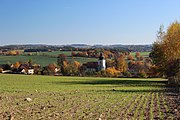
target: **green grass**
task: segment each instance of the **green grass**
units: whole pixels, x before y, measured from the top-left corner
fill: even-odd
[[[7,90],[11,91],[11,89],[19,89],[27,91],[29,91],[37,89],[46,90],[46,88],[52,88],[47,90],[54,91],[64,90],[67,89],[70,85],[70,88],[69,90],[73,89],[73,91],[76,86],[77,88],[77,89],[82,89],[90,87],[94,87],[100,91],[101,89],[102,87],[104,91],[105,90],[107,89],[107,91],[110,87],[112,88],[116,87],[116,90],[120,92],[132,91],[145,91],[145,92],[149,90],[161,90],[164,84],[165,80],[163,79],[150,79],[122,78],[105,78],[85,77],[62,77],[44,76],[40,76],[32,75],[34,76],[20,75],[12,75],[0,74],[1,80],[1,86],[0,91],[1,89],[5,90],[7,86]],[[10,84],[11,86],[11,87],[10,89],[9,86]],[[79,86],[83,86],[80,88],[79,87]],[[73,85],[73,88],[71,88],[72,87]],[[99,87],[96,86],[101,86]],[[26,88],[29,87],[28,89]]]
[[[140,52],[140,55],[144,57],[149,57],[149,53],[151,52]],[[136,52],[131,52],[131,54],[135,57]]]
[[[36,55],[29,56],[25,55],[15,56],[4,56],[0,55],[0,64],[13,64],[18,61],[27,62],[30,60],[28,59],[32,59],[33,63],[35,63],[39,64],[43,67],[46,66],[51,63],[57,63],[57,58],[55,58],[59,55],[57,54],[66,54],[64,55],[69,56],[71,55],[71,51],[55,51],[51,52],[41,52]],[[75,60],[81,63],[92,62],[94,62],[98,60],[95,58],[78,57],[74,57],[74,61]],[[141,55],[145,57],[148,57],[149,52],[141,52]],[[72,57],[67,57],[67,58],[70,62],[72,59]],[[54,57],[46,56],[44,55],[54,55]],[[134,56],[135,56],[135,52],[130,53]],[[35,54],[37,53],[32,53]],[[26,52],[25,54],[27,54]]]
[[[44,54],[53,55],[65,54],[66,56],[70,56],[71,55],[71,51],[54,51],[52,52],[44,52]]]
[[[120,118],[129,119],[144,119],[158,117],[164,118],[161,113],[162,113],[161,106],[166,106],[167,111],[169,108],[168,104],[166,97],[164,96],[165,90],[165,86],[167,81],[164,79],[154,79],[112,78],[106,78],[84,77],[70,77],[54,76],[16,75],[12,75],[0,74],[0,119],[6,119],[12,117],[16,119],[22,118],[23,119],[101,119],[122,119]],[[32,99],[31,103],[23,100],[28,97]],[[158,106],[156,117],[154,114],[156,111],[156,106]],[[154,111],[151,116],[151,110]],[[152,99],[155,95],[156,99]],[[170,118],[173,114],[169,114]],[[163,101],[159,100],[163,98]],[[158,97],[156,96],[161,95]]]
[[[31,59],[32,59],[32,62],[35,63],[42,65],[40,66],[45,66],[49,64],[50,63],[56,63],[57,59],[58,58],[54,58],[43,56],[4,56],[0,55],[0,64],[10,64],[8,63],[13,64],[18,61],[27,62]]]
[[[50,57],[46,56],[39,56],[41,55],[35,56],[20,56],[22,55],[18,56],[4,56],[0,55],[0,64],[13,64],[18,61],[27,62],[30,60],[28,59],[32,59],[32,62],[38,64],[40,64],[42,66],[46,66],[51,63],[57,63],[57,58]],[[74,56],[74,60],[75,60],[81,63],[84,63],[92,61],[97,61],[97,59],[93,58],[76,57],[75,58]],[[67,58],[70,62],[72,59],[71,57],[67,57]]]
[[[32,54],[34,54],[37,55],[35,54],[42,55],[53,55],[58,56],[60,54],[65,54],[66,56],[70,56],[71,55],[71,51],[54,51],[50,52],[41,52],[35,53],[37,52],[32,52]],[[24,52],[26,53],[22,53],[25,55],[26,55],[30,52]]]

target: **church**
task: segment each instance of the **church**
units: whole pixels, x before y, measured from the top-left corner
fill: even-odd
[[[82,65],[86,68],[86,71],[91,72],[96,72],[101,71],[106,69],[106,61],[102,53],[100,53],[99,60],[98,58],[97,62],[88,62]]]
[[[106,68],[106,60],[104,58],[103,54],[101,52],[100,55],[98,62],[98,71],[105,70]]]

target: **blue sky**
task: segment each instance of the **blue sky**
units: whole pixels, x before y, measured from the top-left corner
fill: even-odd
[[[49,44],[53,45],[70,44],[82,43],[83,44],[102,44],[106,45],[115,44],[150,44],[154,42],[156,38],[156,34],[159,27],[162,23],[166,27],[171,23],[176,20],[180,20],[180,13],[179,15],[180,7],[180,0],[112,0],[0,0],[0,45],[17,44]]]

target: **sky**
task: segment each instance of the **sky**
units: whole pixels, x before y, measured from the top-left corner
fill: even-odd
[[[117,44],[129,45],[146,44],[152,44],[156,39],[156,34],[160,26],[160,25],[164,25],[165,29],[173,22],[177,20],[178,22],[180,19],[180,0],[0,0],[0,45],[21,44],[46,44],[53,45],[76,44],[87,44],[91,45],[98,44],[108,45]]]

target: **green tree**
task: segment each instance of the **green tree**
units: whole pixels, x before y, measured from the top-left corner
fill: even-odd
[[[67,63],[66,55],[62,54],[59,54],[57,60],[57,65],[59,66],[62,73],[63,75],[64,73],[64,66],[65,68],[64,63]]]

